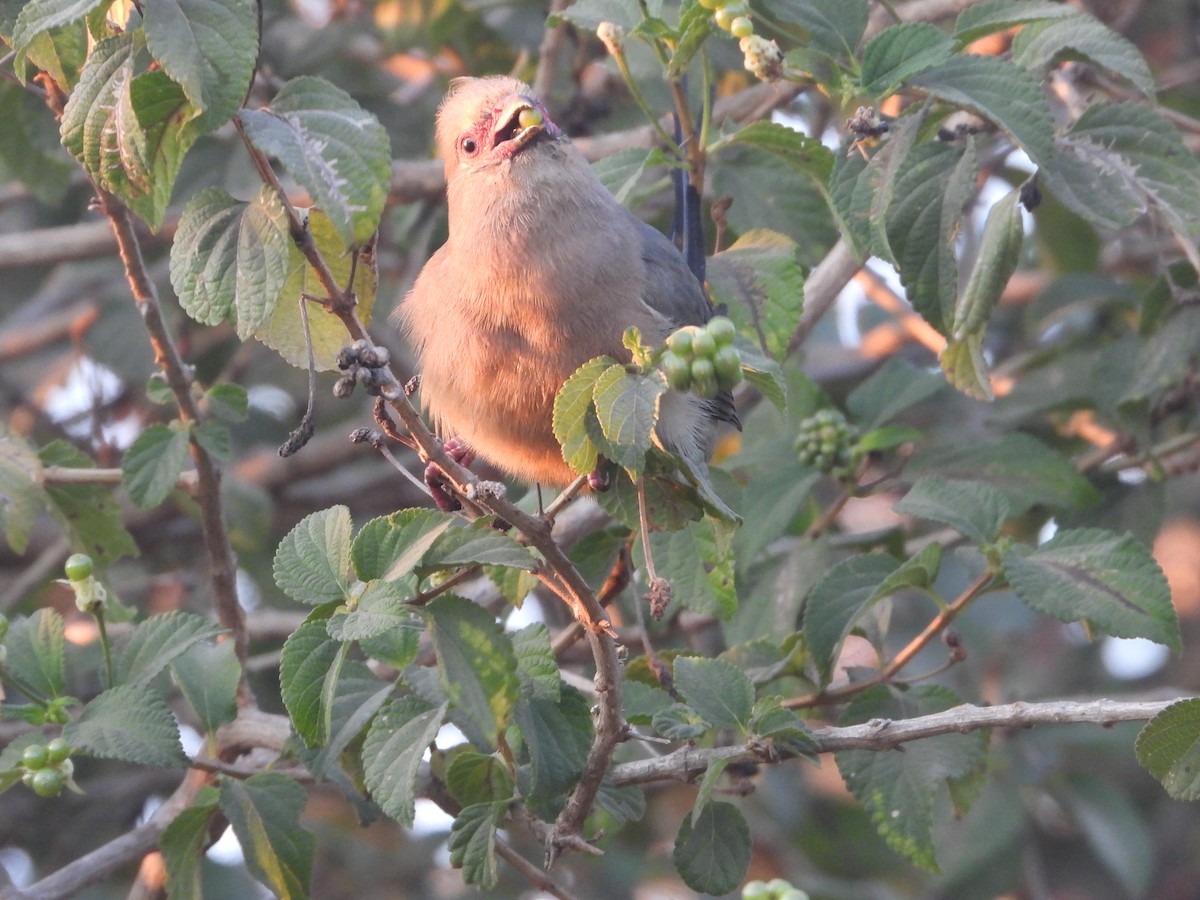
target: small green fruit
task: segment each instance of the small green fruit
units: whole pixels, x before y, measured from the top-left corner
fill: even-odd
[[[691,367],[688,361],[670,350],[663,354],[660,364],[670,386],[677,391],[685,391],[689,389],[691,384]]]
[[[69,758],[72,749],[70,743],[62,737],[58,737],[51,740],[46,746],[49,762],[56,765],[63,762]]]
[[[93,562],[90,556],[81,553],[71,554],[66,561],[64,569],[68,579],[73,582],[85,580],[93,574]]]
[[[731,320],[723,316],[716,316],[707,323],[706,329],[713,337],[718,347],[732,344],[736,335],[736,327]]]
[[[542,125],[545,120],[541,112],[535,108],[530,107],[521,110],[518,116],[518,125],[523,129]]]
[[[26,769],[31,770],[39,770],[45,768],[49,762],[49,755],[47,746],[40,744],[32,744],[24,749],[21,760]]]
[[[64,776],[55,768],[45,768],[35,772],[29,786],[39,796],[45,798],[57,797],[61,792],[65,782]]]
[[[700,6],[706,9],[713,10],[719,9],[727,0],[698,0]]]
[[[717,25],[723,30],[730,31],[734,20],[740,17],[744,17],[749,11],[745,5],[740,3],[729,3],[716,10],[714,14],[714,19]]]
[[[679,329],[668,337],[666,342],[669,349],[679,356],[686,359],[692,357],[694,337],[700,331],[699,327],[693,325]]]
[[[719,385],[723,390],[730,390],[742,380],[741,356],[737,348],[730,345],[719,346],[713,358],[713,363]]]
[[[701,329],[693,336],[692,351],[693,359],[707,359],[711,360],[715,354],[716,348],[716,342],[712,334],[706,329]]]
[[[714,398],[719,391],[714,364],[709,358],[697,358],[691,363],[692,391],[699,396],[706,398]]]
[[[734,37],[741,38],[748,37],[754,33],[754,26],[751,20],[745,16],[740,16],[733,19],[730,26],[729,30]]]

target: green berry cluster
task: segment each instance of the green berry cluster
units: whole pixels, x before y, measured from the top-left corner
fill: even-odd
[[[725,316],[713,317],[705,326],[687,326],[678,330],[669,337],[659,363],[671,387],[679,391],[691,391],[701,397],[713,398],[721,391],[729,391],[742,380],[741,355],[733,343],[736,332],[734,324]]]
[[[714,11],[714,19],[719,28],[729,32],[735,37],[741,38],[746,37],[754,33],[754,27],[750,17],[750,11],[747,5],[737,0],[699,0],[701,7]]]
[[[853,445],[859,436],[858,431],[838,410],[824,409],[800,422],[796,445],[800,461],[827,473],[846,473],[853,462]]]
[[[70,758],[71,747],[64,738],[58,737],[53,739],[46,744],[31,744],[24,749],[21,762],[25,771],[22,776],[22,781],[40,797],[49,798],[58,796],[65,785],[73,778],[74,765]]]
[[[749,882],[742,888],[742,900],[808,900],[808,894],[795,887],[785,879],[777,878],[769,882],[758,880]]]

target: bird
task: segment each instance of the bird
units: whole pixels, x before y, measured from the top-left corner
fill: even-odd
[[[705,324],[715,314],[702,286],[673,242],[622,206],[605,187],[575,144],[551,119],[543,102],[522,81],[506,76],[454,78],[437,112],[435,135],[447,182],[448,237],[425,264],[396,314],[416,356],[422,404],[439,434],[471,457],[478,456],[521,482],[563,487],[579,475],[566,462],[552,428],[554,396],[581,365],[602,354],[629,363],[631,354],[621,341],[627,328],[637,326],[646,345],[656,346],[680,326]],[[689,393],[665,392],[654,437],[667,451],[703,465],[714,447],[717,421],[738,422],[729,394],[706,400]]]

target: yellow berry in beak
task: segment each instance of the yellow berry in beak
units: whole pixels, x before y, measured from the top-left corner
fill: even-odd
[[[535,108],[530,107],[521,110],[518,116],[518,124],[523,129],[541,125],[543,124],[544,119],[540,111]]]

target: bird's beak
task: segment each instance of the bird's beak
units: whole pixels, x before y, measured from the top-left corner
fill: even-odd
[[[497,107],[493,120],[492,145],[494,149],[506,144],[507,156],[517,152],[543,134],[554,134],[557,130],[544,114],[534,99],[523,95],[513,95],[505,100]]]

